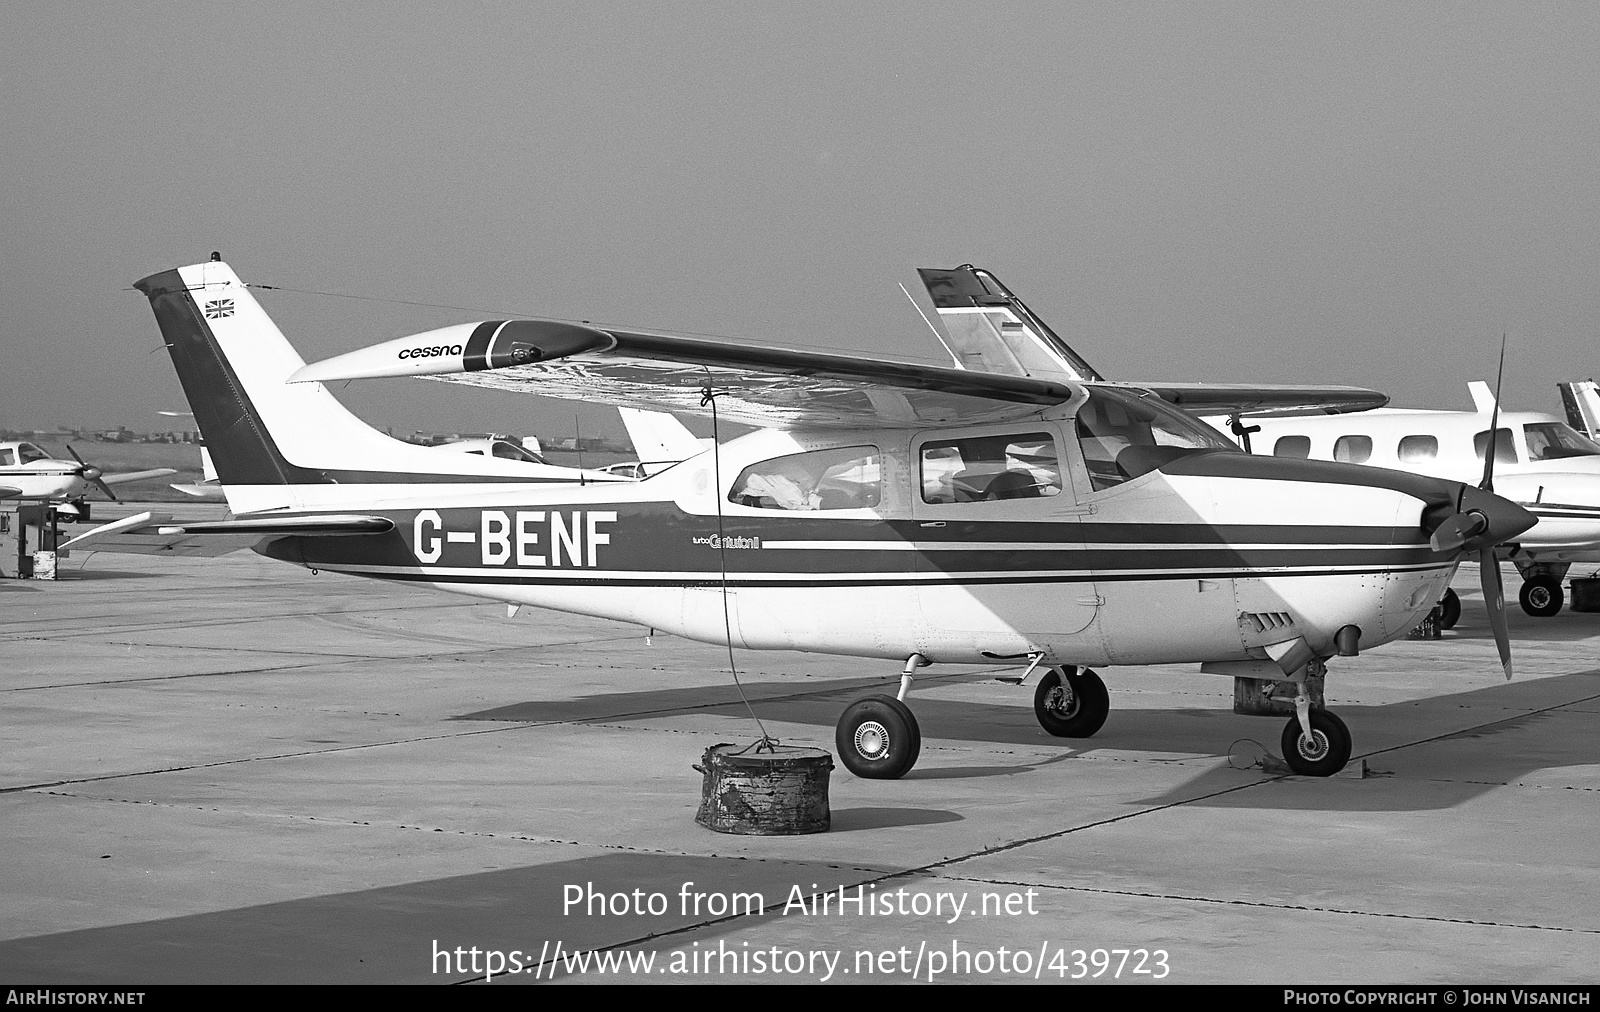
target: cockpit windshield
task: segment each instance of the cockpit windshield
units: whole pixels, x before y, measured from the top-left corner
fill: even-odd
[[[1079,441],[1094,489],[1103,490],[1155,469],[1173,458],[1197,451],[1242,451],[1223,435],[1160,399],[1105,387],[1087,386],[1089,398],[1078,410],[1076,424]]]
[[[1568,426],[1558,422],[1527,424],[1524,428],[1530,462],[1581,456],[1600,455],[1600,445],[1580,434]]]

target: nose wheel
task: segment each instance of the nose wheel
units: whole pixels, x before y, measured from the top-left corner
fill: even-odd
[[[1091,669],[1068,666],[1050,670],[1040,681],[1035,691],[1034,706],[1036,718],[1043,729],[1053,736],[1069,738],[1085,738],[1094,735],[1102,726],[1109,712],[1109,693],[1100,677]]]
[[[1338,716],[1325,709],[1309,710],[1310,733],[1303,733],[1299,715],[1290,719],[1283,730],[1281,745],[1285,760],[1294,772],[1301,775],[1323,777],[1331,776],[1342,770],[1348,762],[1352,748],[1352,740],[1348,728]]]
[[[920,730],[915,717],[906,704],[889,695],[872,695],[856,701],[846,708],[836,727],[836,748],[845,767],[856,776],[867,779],[898,779],[913,767],[920,753]]]

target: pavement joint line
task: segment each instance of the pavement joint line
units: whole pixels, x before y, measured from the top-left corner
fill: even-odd
[[[1231,899],[1203,896],[1056,884],[1052,883],[947,875],[937,877],[956,881],[999,886],[1023,886],[1047,890],[1163,900],[1171,900],[1229,906],[1244,906],[1270,909],[1435,922],[1476,926],[1600,935],[1600,929],[1448,917],[1437,915],[1376,911],[1241,899]]]
[[[279,654],[309,659],[303,663],[217,671],[109,679],[4,688],[0,691],[16,692],[79,687],[112,686],[192,678],[287,672],[339,663],[370,664],[473,658],[506,651],[530,649],[527,645],[522,645],[429,654],[415,654],[396,657],[376,657],[369,655],[311,654],[301,651],[277,651],[241,648],[193,646],[185,645],[182,650],[208,650],[257,654]],[[550,646],[580,646],[599,641],[573,641],[550,644],[535,644],[535,649]],[[121,645],[147,647],[161,645],[109,643],[114,646]]]
[[[353,606],[346,609],[321,612],[310,612],[299,610],[276,613],[236,614],[222,617],[184,622],[184,628],[208,628],[238,624],[257,624],[291,618],[326,619],[335,616],[377,614],[401,611],[414,611],[427,606],[411,606],[367,607]],[[100,626],[81,627],[55,632],[39,633],[36,625],[15,624],[29,630],[25,632],[4,631],[10,623],[0,624],[0,640],[38,640],[77,639],[84,636],[136,631],[154,631],[171,630],[171,623],[130,622],[103,622]],[[448,603],[435,606],[439,608],[460,608],[473,606],[471,602],[462,604]]]
[[[0,795],[21,792],[46,790],[50,788],[69,785],[191,771],[258,762],[308,757],[400,745],[420,743],[511,731],[534,727],[558,725],[562,721],[545,721],[511,724],[452,733],[339,746],[325,749],[313,749],[267,755],[252,756],[154,769],[66,779],[50,782],[9,787],[0,787]]]
[[[1521,711],[1511,716],[1477,725],[1428,737],[1411,742],[1399,744],[1361,754],[1355,758],[1370,758],[1374,756],[1477,732],[1537,715],[1563,709],[1567,707],[1600,699],[1600,692],[1592,695],[1535,709]]]

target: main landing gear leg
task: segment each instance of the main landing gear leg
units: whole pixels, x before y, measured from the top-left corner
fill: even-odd
[[[920,753],[920,729],[913,713],[903,700],[909,695],[916,669],[930,663],[919,652],[908,658],[902,675],[898,698],[882,694],[875,694],[856,701],[846,708],[837,724],[835,744],[844,765],[856,776],[868,779],[897,779],[913,767]]]

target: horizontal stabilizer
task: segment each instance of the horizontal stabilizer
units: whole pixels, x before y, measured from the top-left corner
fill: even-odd
[[[293,516],[194,522],[175,521],[170,513],[144,512],[99,526],[61,545],[60,549],[209,557],[251,547],[266,537],[291,535],[298,536],[352,535],[386,533],[395,527],[389,518],[370,516]]]
[[[394,530],[395,523],[386,517],[349,515],[322,515],[263,518],[254,518],[188,523],[169,523],[158,526],[159,534],[212,535],[228,535],[237,534],[315,536],[382,534]]]
[[[142,480],[152,478],[162,477],[177,473],[176,469],[170,468],[157,468],[139,471],[114,474],[102,474],[99,480],[111,485]]]

